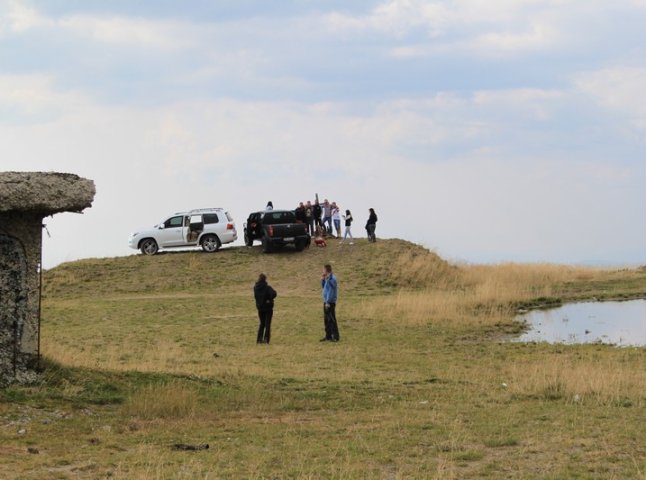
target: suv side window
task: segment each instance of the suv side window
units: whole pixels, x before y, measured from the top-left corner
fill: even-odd
[[[164,222],[165,229],[166,228],[171,228],[182,227],[183,225],[184,219],[183,221],[183,216],[176,216],[170,218]]]
[[[204,214],[203,216],[203,220],[204,224],[212,224],[219,223],[219,219],[217,215],[218,214],[212,213],[208,214]]]

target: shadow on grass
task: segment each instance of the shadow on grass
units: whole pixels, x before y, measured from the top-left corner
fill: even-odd
[[[43,407],[54,405],[66,404],[74,408],[83,408],[89,405],[116,405],[124,403],[127,398],[140,388],[152,385],[161,385],[179,381],[188,385],[199,386],[211,386],[215,383],[221,385],[220,381],[209,379],[203,379],[193,376],[163,373],[155,373],[131,371],[127,372],[118,372],[96,369],[65,366],[48,358],[44,357],[40,360],[39,373],[39,381],[28,385],[12,385],[0,391],[0,403],[21,403],[35,405]]]

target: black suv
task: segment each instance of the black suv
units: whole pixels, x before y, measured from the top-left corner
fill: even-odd
[[[289,244],[293,244],[297,250],[301,251],[310,244],[311,240],[308,230],[307,225],[301,222],[297,222],[294,211],[290,210],[265,210],[267,211],[255,212],[250,214],[244,226],[244,237],[246,246],[252,246],[254,240],[260,239],[262,243],[264,252],[269,253],[276,247],[281,247]]]

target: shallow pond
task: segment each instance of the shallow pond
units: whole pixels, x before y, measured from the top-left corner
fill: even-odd
[[[646,299],[616,302],[586,302],[567,304],[555,309],[533,311],[517,316],[518,320],[525,322],[530,326],[530,330],[519,337],[516,341],[527,342],[541,342],[570,344],[589,343],[603,343],[621,346],[646,346]]]

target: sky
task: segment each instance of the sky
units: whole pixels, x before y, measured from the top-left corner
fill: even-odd
[[[0,171],[53,171],[73,173],[94,180],[97,191],[93,206],[82,214],[64,213],[47,218],[43,241],[44,268],[81,258],[119,256],[137,253],[126,246],[130,232],[154,225],[171,213],[195,208],[224,207],[234,216],[240,234],[247,215],[272,201],[276,208],[293,208],[317,194],[353,211],[355,236],[363,236],[369,207],[378,213],[377,236],[418,242],[449,261],[473,263],[532,262],[602,265],[646,265],[646,223],[641,211],[646,203],[646,36],[646,0],[477,0],[435,1],[405,0],[346,1],[184,0],[0,0]]]

